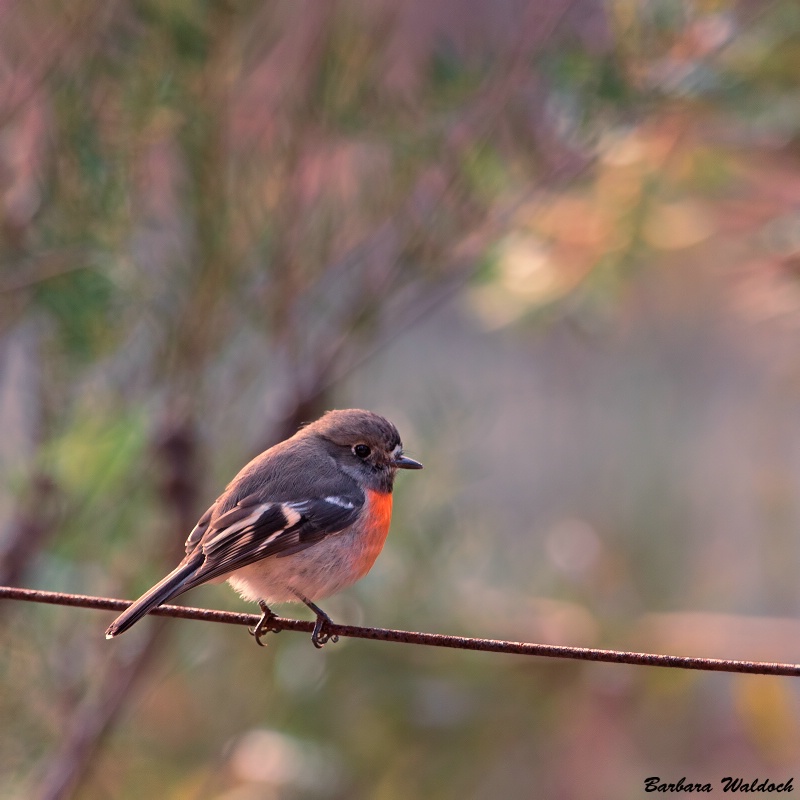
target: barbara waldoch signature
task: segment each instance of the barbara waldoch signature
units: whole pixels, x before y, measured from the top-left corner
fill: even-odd
[[[718,780],[718,787],[725,793],[785,793],[794,791],[793,777],[780,781],[757,778],[750,780],[744,778],[727,776]],[[665,780],[657,776],[645,778],[644,782],[645,792],[673,793],[677,792],[696,793],[712,793],[716,786],[709,782],[695,782],[683,777],[676,781]]]

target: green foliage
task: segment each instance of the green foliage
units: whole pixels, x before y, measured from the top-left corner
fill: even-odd
[[[45,282],[37,287],[34,294],[35,303],[48,314],[57,327],[58,346],[66,358],[79,362],[88,363],[108,353],[114,342],[113,323],[113,313],[119,298],[109,278],[101,272],[87,266]]]

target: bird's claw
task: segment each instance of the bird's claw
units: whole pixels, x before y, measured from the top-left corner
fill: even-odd
[[[318,613],[311,638],[313,644],[316,648],[320,649],[331,640],[334,644],[340,640],[338,634],[332,634],[327,630],[328,626],[334,624],[328,615],[323,613]]]
[[[335,625],[330,617],[320,608],[308,598],[298,593],[297,596],[304,604],[314,612],[316,619],[311,638],[315,647],[319,649],[323,647],[329,641],[336,643],[340,637],[336,634],[332,634],[328,628]]]
[[[254,628],[248,628],[248,632],[254,637],[257,644],[263,648],[267,645],[260,640],[268,633],[279,633],[282,629],[271,623],[279,617],[264,603],[259,603],[262,611],[262,616]]]

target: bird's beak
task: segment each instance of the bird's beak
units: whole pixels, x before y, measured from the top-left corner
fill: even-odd
[[[422,469],[423,465],[419,462],[404,455],[400,455],[394,459],[393,463],[396,468],[407,469]]]

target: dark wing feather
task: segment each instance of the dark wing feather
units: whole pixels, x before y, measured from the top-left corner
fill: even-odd
[[[190,533],[185,543],[185,548],[187,555],[193,552],[209,530],[209,527],[218,531],[250,515],[254,511],[253,506],[257,505],[259,501],[257,495],[253,494],[243,498],[237,502],[235,506],[219,516],[212,523],[212,519],[223,498],[219,498],[200,518]]]
[[[301,551],[345,529],[354,523],[364,503],[364,495],[350,495],[280,503],[250,504],[243,508],[237,506],[207,524],[201,536],[195,538],[193,548],[195,556],[203,554],[203,561],[181,587],[181,592],[268,557],[284,557]]]
[[[200,518],[190,533],[185,542],[185,549],[187,556],[192,553],[203,536],[207,532],[211,519],[219,501],[216,501]]]

